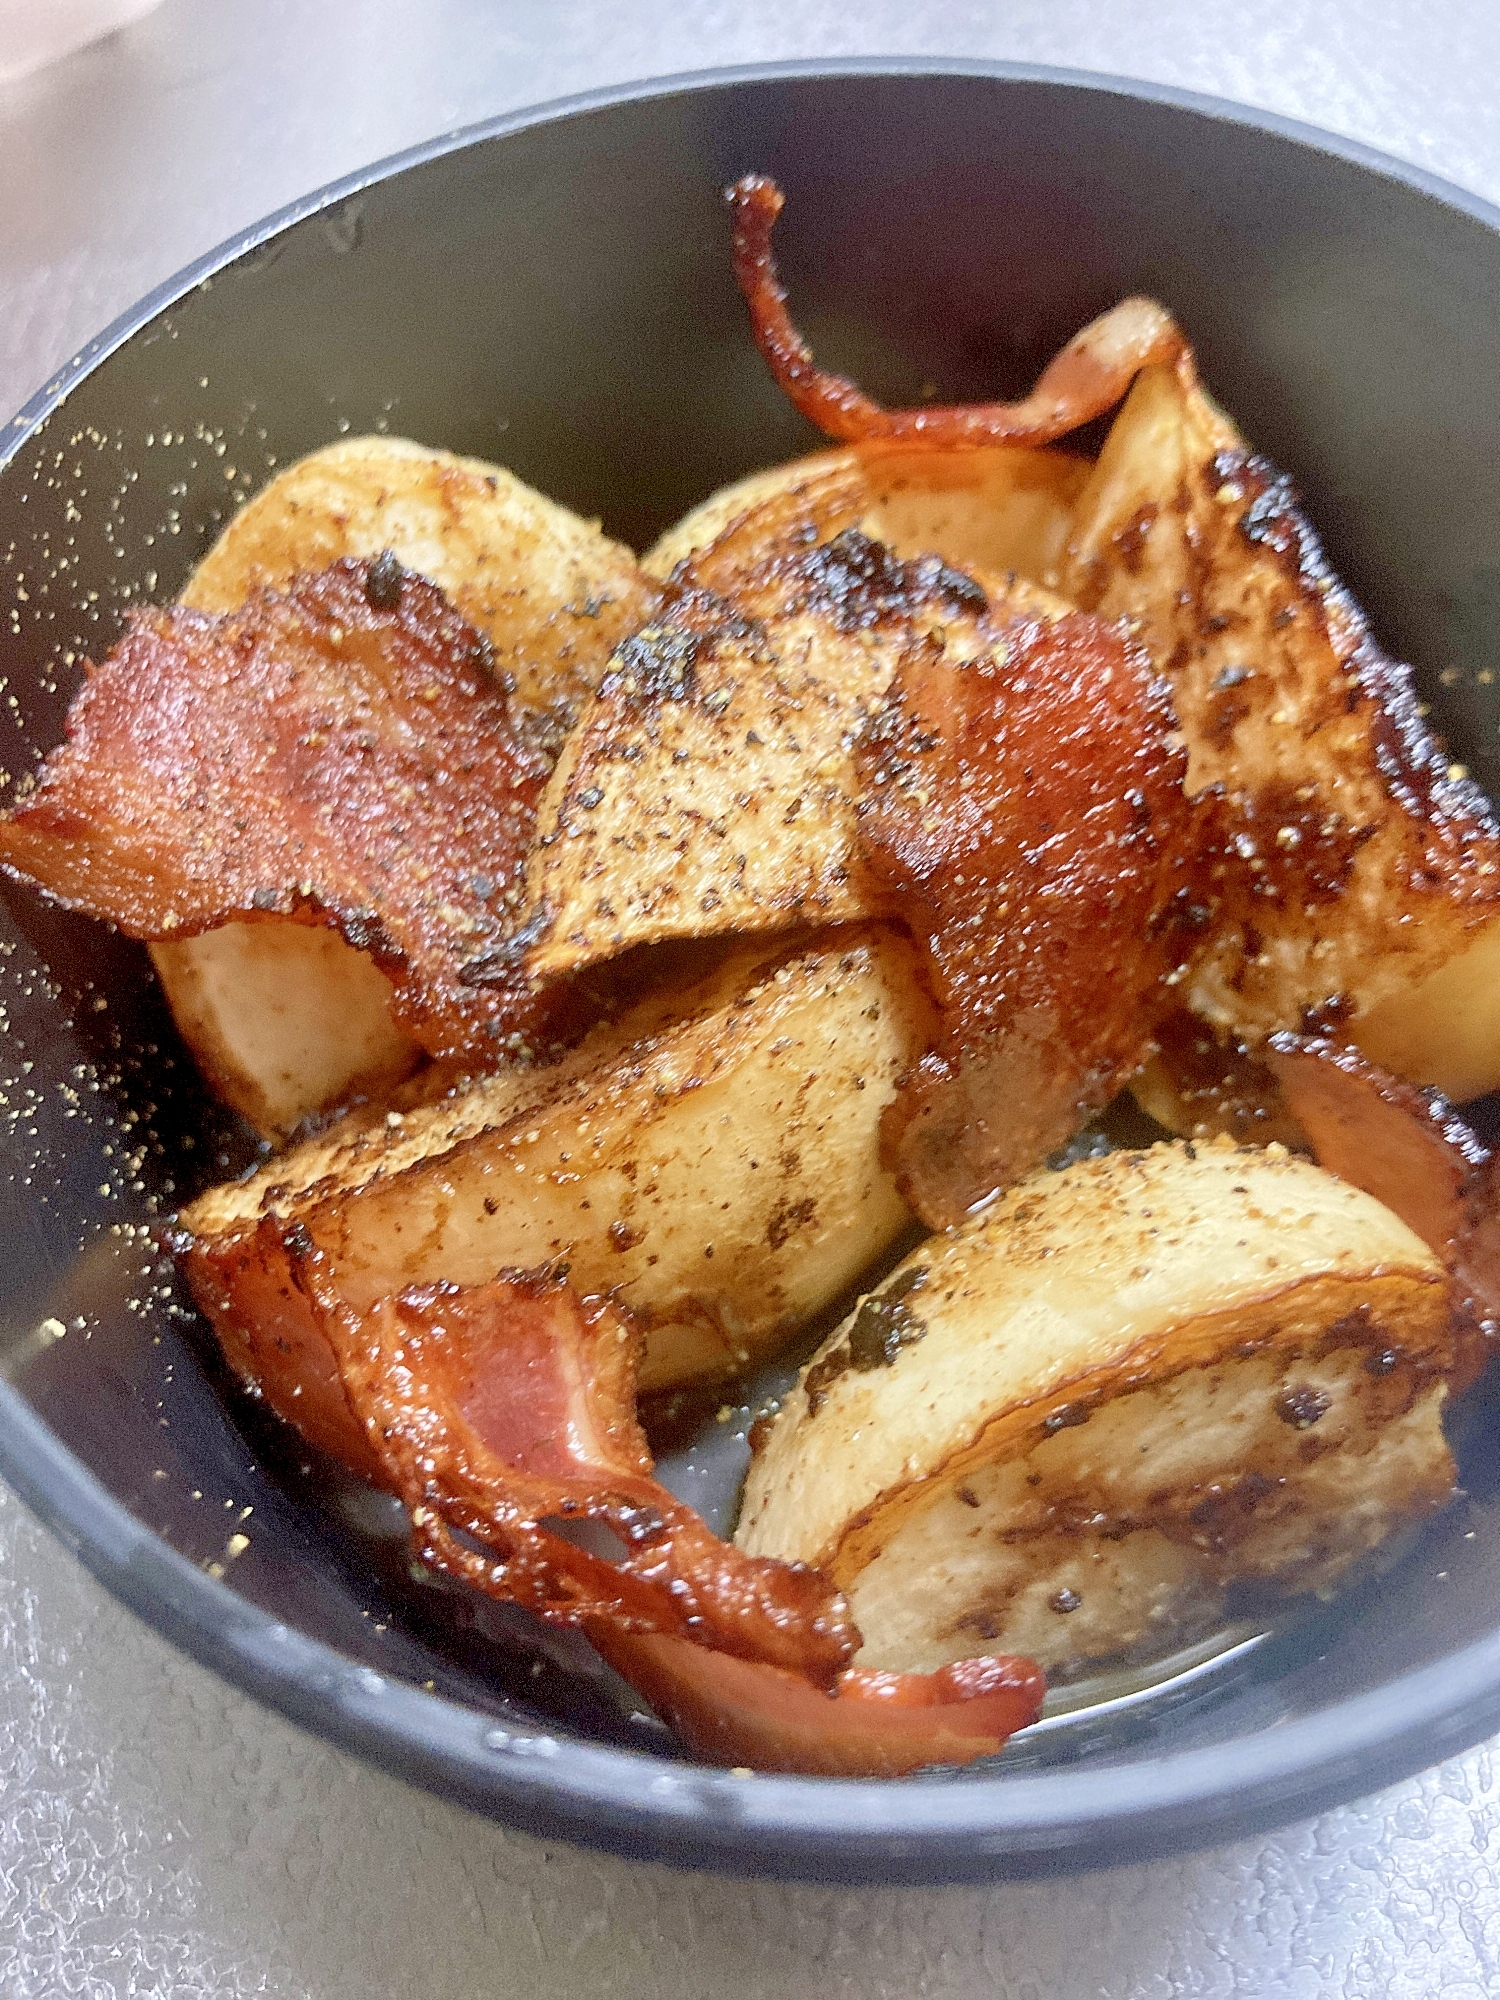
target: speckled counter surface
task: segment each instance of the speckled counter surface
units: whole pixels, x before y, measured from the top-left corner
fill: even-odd
[[[0,1996],[273,1994],[288,2000],[448,2000],[814,1996],[996,1995],[999,2000],[1164,2000],[1164,1996],[1377,1996],[1383,2000],[1477,2000],[1500,1992],[1500,1774],[1493,1745],[1347,1809],[1278,1834],[1183,1859],[1046,1883],[944,1891],[855,1891],[726,1882],[540,1844],[455,1810],[304,1736],[193,1665],[115,1605],[14,1500],[0,1491]],[[1069,0],[836,7],[828,0],[697,6],[689,0],[568,0],[170,0],[142,25],[0,93],[0,407],[14,410],[86,337],[181,264],[269,210],[383,154],[483,116],[600,84],[709,65],[836,53],[942,53],[1046,62],[1136,75],[1230,97],[1351,134],[1500,200],[1500,8],[1479,0],[1304,0],[1249,14],[1230,0],[1159,0],[1151,10]]]

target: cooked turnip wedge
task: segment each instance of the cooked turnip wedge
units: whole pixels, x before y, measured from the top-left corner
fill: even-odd
[[[289,1224],[336,1262],[341,1289],[355,1309],[416,1283],[485,1283],[505,1269],[566,1261],[580,1294],[618,1294],[645,1331],[644,1388],[724,1375],[765,1352],[840,1292],[908,1224],[908,1213],[879,1158],[879,1124],[900,1075],[931,1032],[906,945],[896,934],[868,928],[823,946],[742,952],[685,990],[648,999],[549,1068],[506,1072],[406,1112],[359,1114],[275,1160],[251,1179],[213,1190],[183,1212],[185,1272],[234,1366],[275,1408],[347,1458],[360,1455],[329,1352],[288,1282],[282,1231]]]
[[[1148,1648],[1214,1614],[1229,1583],[1250,1578],[1291,1590],[1325,1586],[1400,1525],[1444,1504],[1455,1475],[1440,1423],[1449,1378],[1466,1371],[1476,1335],[1453,1315],[1443,1266],[1403,1222],[1368,1196],[1276,1147],[1261,1151],[1221,1143],[1113,1155],[1029,1181],[952,1237],[923,1247],[830,1339],[794,1387],[750,1469],[737,1541],[747,1551],[819,1563],[845,1590],[864,1639],[858,1665],[928,1671],[994,1638],[1052,1668]]]
[[[678,564],[704,550],[738,520],[777,496],[795,492],[822,539],[851,525],[885,546],[899,559],[913,561],[935,552],[956,568],[1001,579],[1011,573],[1034,582],[1061,563],[1077,500],[1093,469],[1087,459],[1045,449],[1005,446],[959,451],[914,451],[870,443],[817,454],[757,473],[715,493],[666,532],[641,561],[647,572],[665,581]]]
[[[181,943],[156,943],[149,948],[179,1032],[213,1091],[267,1138],[284,1139],[312,1114],[359,1096],[376,1097],[403,1081],[422,1059],[421,1047],[392,1019],[392,985],[370,957],[330,930],[272,918],[258,923],[227,923]]]
[[[1254,878],[1233,921],[1223,921],[1185,988],[1192,1008],[1225,1031],[1255,1042],[1333,1001],[1353,1041],[1370,1025],[1372,1054],[1410,1078],[1468,1096],[1500,1083],[1500,983],[1493,978],[1500,913],[1500,833],[1484,794],[1449,763],[1424,727],[1406,670],[1380,654],[1360,612],[1332,574],[1287,482],[1253,455],[1201,390],[1188,357],[1143,373],[1113,427],[1079,508],[1056,586],[1086,609],[1129,619],[1170,682],[1189,757],[1188,787],[1224,786],[1230,835]]]
[[[662,616],[625,643],[552,777],[526,877],[544,935],[527,962],[543,979],[649,939],[892,914],[922,942],[943,1029],[898,1100],[885,1136],[904,1196],[927,1223],[946,1226],[1041,1162],[1140,1065],[1167,989],[1162,983],[1208,921],[1213,869],[1198,812],[1185,797],[1170,708],[1147,660],[1118,628],[1073,613],[1015,616],[1015,602],[930,558],[905,564],[852,527],[825,541],[797,489],[768,497],[674,576]]]
[[[649,941],[856,919],[872,910],[856,868],[858,795],[853,743],[912,648],[937,649],[957,661],[996,651],[1007,617],[1054,605],[1020,586],[986,585],[931,558],[904,563],[844,520],[851,511],[794,485],[745,512],[668,585],[662,612],[619,648],[593,705],[564,750],[541,804],[526,886],[541,936],[527,963],[544,980]]]
[[[372,558],[388,550],[398,563],[432,579],[493,647],[493,671],[514,681],[524,729],[552,752],[618,640],[650,613],[655,592],[628,551],[498,467],[389,437],[342,439],[276,474],[225,529],[184,588],[181,603],[208,612],[233,612],[260,587],[280,588],[345,556]],[[419,1044],[391,1017],[391,987],[366,954],[328,933],[273,917],[150,946],[155,968],[184,1040],[218,1093],[265,1135],[284,1138],[304,1118],[359,1093],[374,1094],[408,1072],[420,1058]]]
[[[1346,1030],[1375,1064],[1420,1084],[1436,1087],[1456,1102],[1466,1102],[1500,1087],[1500,920],[1487,912],[1452,953],[1426,974],[1403,978],[1351,1017]],[[1394,911],[1390,939],[1393,949],[1405,938],[1399,927],[1406,911]],[[1436,944],[1437,922],[1424,915],[1428,943]]]

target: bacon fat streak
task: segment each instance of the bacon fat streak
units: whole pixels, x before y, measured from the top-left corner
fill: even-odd
[[[1273,1037],[1265,1058],[1291,1116],[1296,1119],[1320,1164],[1385,1204],[1445,1260],[1453,1280],[1456,1305],[1493,1341],[1500,1330],[1500,1169],[1496,1157],[1436,1091],[1421,1090],[1380,1070],[1355,1048],[1286,1034]],[[1476,1349],[1475,1372],[1483,1353]]]

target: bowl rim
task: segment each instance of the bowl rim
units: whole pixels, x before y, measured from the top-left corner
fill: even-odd
[[[0,1381],[0,1476],[115,1597],[195,1659],[299,1725],[376,1765],[524,1831],[700,1869],[842,1882],[935,1883],[1031,1875],[1146,1858],[1261,1832],[1347,1801],[1462,1751],[1500,1727],[1500,1632],[1314,1715],[1205,1748],[1164,1752],[1152,1760],[1149,1788],[1132,1766],[962,1776],[957,1782],[744,1776],[581,1739],[499,1727],[494,1717],[380,1674],[287,1626],[166,1545],[96,1479],[8,1382]],[[898,56],[809,59],[699,70],[596,88],[459,127],[340,177],[231,236],[146,294],[60,367],[0,434],[1,472],[87,375],[170,306],[283,231],[395,175],[481,143],[628,103],[740,85],[829,78],[946,77],[1048,86],[1154,104],[1275,136],[1390,179],[1500,234],[1500,208],[1423,168],[1294,119],[1169,85],[1053,66],[962,58]]]

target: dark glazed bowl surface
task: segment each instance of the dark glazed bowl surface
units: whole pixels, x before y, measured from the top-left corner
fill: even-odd
[[[776,174],[790,193],[780,250],[795,309],[823,359],[902,403],[931,381],[943,401],[1019,392],[1062,339],[1125,292],[1166,300],[1197,342],[1208,384],[1263,451],[1289,471],[1388,647],[1411,658],[1453,751],[1498,790],[1495,671],[1500,669],[1500,217],[1412,170],[1256,115],[1131,84],[992,66],[901,62],[780,69],[641,86],[519,116],[436,143],[318,195],[205,260],[106,333],[0,435],[0,765],[19,778],[58,738],[81,658],[108,648],[129,602],[171,597],[238,501],[289,460],[341,434],[383,429],[494,459],[638,545],[718,484],[815,442],[764,375],[729,270],[720,188],[750,167]],[[194,1654],[308,1727],[448,1795],[529,1829],[700,1866],[854,1879],[940,1880],[1106,1862],[1240,1835],[1372,1789],[1500,1728],[1500,1459],[1485,1389],[1454,1420],[1466,1496],[1376,1579],[1169,1686],[1047,1726],[995,1765],[888,1784],[733,1776],[690,1764],[570,1652],[518,1618],[413,1584],[389,1505],[326,1476],[231,1386],[150,1238],[153,1217],[248,1157],[245,1137],[204,1098],[135,947],[11,891],[0,910],[0,1214],[10,1275],[0,1322],[0,1470],[112,1590]]]

